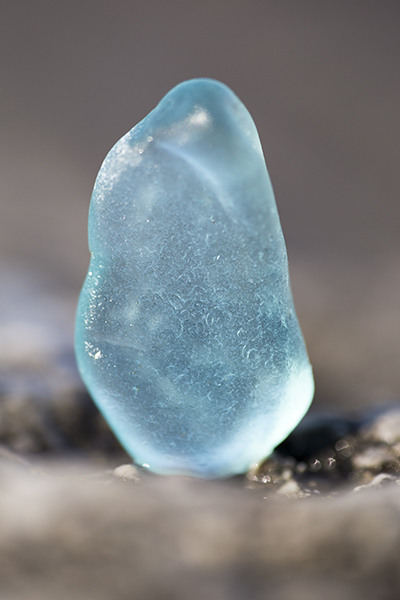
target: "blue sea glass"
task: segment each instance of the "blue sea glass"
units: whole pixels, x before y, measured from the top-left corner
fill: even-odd
[[[79,370],[92,397],[135,462],[158,473],[222,477],[246,471],[252,464],[263,459],[287,436],[306,412],[314,394],[312,372],[292,301],[284,239],[257,131],[248,111],[228,87],[211,79],[196,79],[180,84],[167,94],[157,107],[114,146],[103,163],[96,181],[89,213],[89,243],[92,257],[79,302],[76,325],[76,353]]]

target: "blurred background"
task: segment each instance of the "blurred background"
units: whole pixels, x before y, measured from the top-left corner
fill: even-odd
[[[394,0],[279,0],[145,0],[35,0],[3,0],[0,21],[0,259],[0,372],[50,358],[71,348],[74,306],[88,266],[87,215],[93,183],[101,163],[111,146],[157,104],[166,92],[181,81],[195,77],[213,77],[229,85],[249,109],[257,125],[275,192],[287,244],[295,302],[315,372],[317,390],[314,408],[351,410],[400,397],[400,168],[400,4]],[[72,367],[65,377],[73,377]]]

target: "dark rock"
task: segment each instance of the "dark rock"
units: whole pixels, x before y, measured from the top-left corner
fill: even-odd
[[[339,440],[351,435],[357,430],[358,426],[357,420],[336,415],[321,414],[311,414],[306,416],[296,428],[275,450],[282,456],[290,456],[299,461],[303,461],[322,449],[330,446],[334,447]]]
[[[73,350],[73,321],[76,298],[56,288],[52,282],[38,272],[20,268],[1,267],[0,275],[0,442],[20,453],[61,452],[73,451],[106,453],[119,452],[122,459],[125,455],[85,390],[77,371]]]

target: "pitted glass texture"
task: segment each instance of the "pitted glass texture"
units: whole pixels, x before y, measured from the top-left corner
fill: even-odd
[[[157,107],[114,146],[106,158],[97,177],[89,212],[89,244],[92,258],[79,301],[76,324],[76,351],[78,366],[86,386],[120,441],[138,464],[160,473],[219,478],[242,472],[268,455],[291,431],[307,410],[314,394],[312,372],[291,296],[285,245],[272,190],[256,128],[246,108],[227,86],[214,80],[197,79],[180,84],[167,94]]]

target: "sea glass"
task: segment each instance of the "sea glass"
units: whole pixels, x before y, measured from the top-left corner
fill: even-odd
[[[127,451],[138,465],[162,474],[182,474],[211,478],[244,472],[273,451],[305,414],[313,397],[313,376],[295,311],[290,288],[286,250],[277,210],[256,127],[246,108],[227,86],[211,79],[196,79],[182,83],[170,91],[153,111],[114,145],[103,163],[96,181],[89,211],[90,267],[80,296],[76,324],[76,353],[79,370],[92,397]]]

